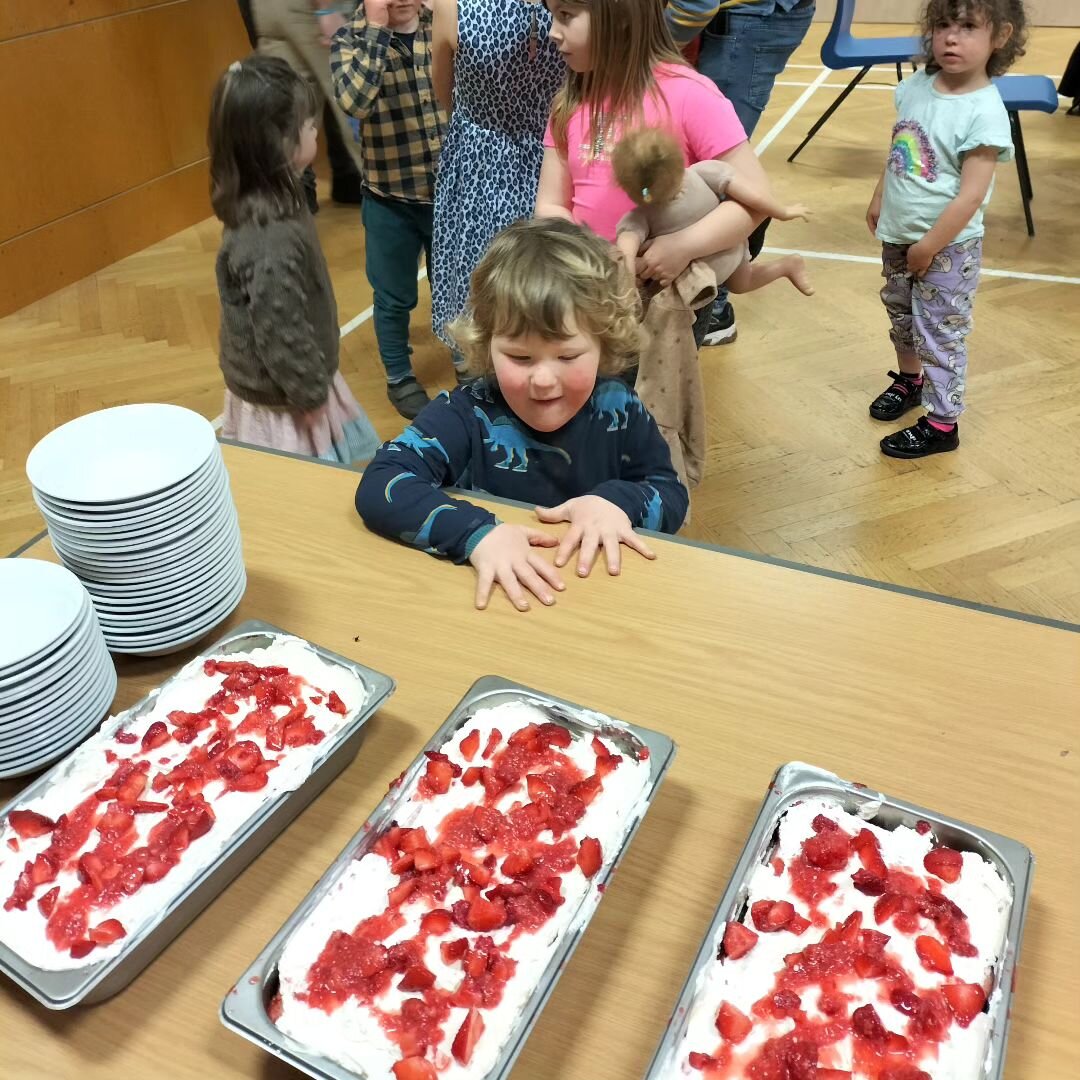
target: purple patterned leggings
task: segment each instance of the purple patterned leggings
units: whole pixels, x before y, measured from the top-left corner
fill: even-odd
[[[914,278],[906,266],[907,245],[884,243],[882,253],[884,285],[880,294],[891,322],[890,338],[897,350],[913,350],[923,364],[924,376],[922,403],[936,419],[953,420],[963,411],[967,354],[966,339],[972,327],[972,303],[980,272],[982,243],[980,236],[946,247],[938,252],[923,278]]]

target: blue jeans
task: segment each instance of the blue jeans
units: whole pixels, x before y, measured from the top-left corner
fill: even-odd
[[[389,383],[399,382],[412,374],[409,329],[410,316],[418,301],[417,277],[420,253],[424,253],[430,275],[433,206],[429,203],[414,203],[375,195],[369,191],[365,192],[362,208],[362,219],[365,230],[365,271],[374,294],[374,328],[380,355]]]
[[[703,33],[697,69],[710,78],[731,102],[748,138],[752,135],[769,100],[775,80],[807,33],[815,11],[815,0],[802,0],[787,13],[778,7],[766,15],[744,14],[737,11],[719,12]],[[727,303],[727,291],[720,288],[713,309],[719,313]]]

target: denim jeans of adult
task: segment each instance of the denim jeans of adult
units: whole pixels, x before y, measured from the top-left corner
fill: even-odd
[[[803,0],[786,13],[778,6],[769,15],[747,14],[737,11],[719,12],[702,35],[698,69],[710,78],[731,102],[748,138],[752,135],[769,100],[775,80],[805,37],[815,13],[815,0]],[[719,289],[713,310],[719,313],[727,302],[727,290]],[[751,245],[752,255],[756,255],[764,241],[765,222],[759,228],[760,234]]]
[[[410,316],[418,301],[418,270],[421,251],[425,254],[426,264],[430,268],[433,207],[431,203],[416,203],[376,196],[367,190],[361,210],[365,233],[365,270],[374,294],[374,328],[380,355],[389,383],[398,382],[412,374],[409,335]]]

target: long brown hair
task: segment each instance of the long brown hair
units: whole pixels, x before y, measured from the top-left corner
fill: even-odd
[[[265,224],[270,220],[293,216],[305,206],[303,191],[291,162],[304,123],[317,115],[317,100],[311,87],[281,58],[253,55],[231,65],[221,76],[213,93],[208,133],[210,157],[210,196],[215,215],[229,228],[249,222]]]
[[[566,81],[554,99],[551,116],[553,137],[560,153],[567,154],[567,131],[572,116],[583,104],[589,109],[589,142],[594,146],[613,120],[632,124],[641,121],[646,94],[663,99],[653,74],[657,66],[663,64],[688,66],[674,44],[665,20],[663,0],[545,0],[547,7],[561,6],[586,9],[590,16],[590,70],[583,73],[568,71]]]

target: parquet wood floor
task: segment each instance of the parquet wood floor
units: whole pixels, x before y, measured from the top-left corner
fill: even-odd
[[[813,220],[772,227],[769,245],[817,253],[809,261],[819,293],[806,300],[782,283],[738,300],[738,341],[703,353],[710,433],[708,475],[694,495],[692,538],[1058,619],[1080,622],[1080,228],[1080,119],[1027,113],[1023,121],[1036,194],[1036,238],[1026,237],[1014,166],[1001,167],[987,225],[984,266],[1004,273],[1061,276],[1072,281],[985,275],[977,296],[969,375],[970,398],[959,452],[913,463],[882,458],[876,442],[889,427],[870,421],[865,410],[893,361],[878,293],[877,248],[862,219],[890,135],[893,74],[883,69],[851,96],[793,166],[784,160],[847,78],[831,73],[780,132],[772,131],[821,73],[818,51],[825,27],[815,26],[779,82],[754,140],[772,139],[761,157],[779,192],[815,207]],[[143,400],[173,401],[214,417],[221,409],[221,384],[216,362],[217,304],[212,271],[220,227],[212,218],[0,321],[0,551],[10,551],[42,528],[22,471],[27,453],[39,436],[75,415],[114,404]],[[356,211],[326,204],[317,218],[344,322],[368,310],[372,297],[362,271],[363,234]],[[343,338],[342,370],[384,437],[395,435],[401,424],[386,400],[369,319]],[[448,355],[430,334],[427,285],[413,323],[417,373],[430,389],[452,384]],[[1076,30],[1035,30],[1021,71],[1060,74],[1076,39]],[[871,27],[866,33],[904,33],[908,28]]]

